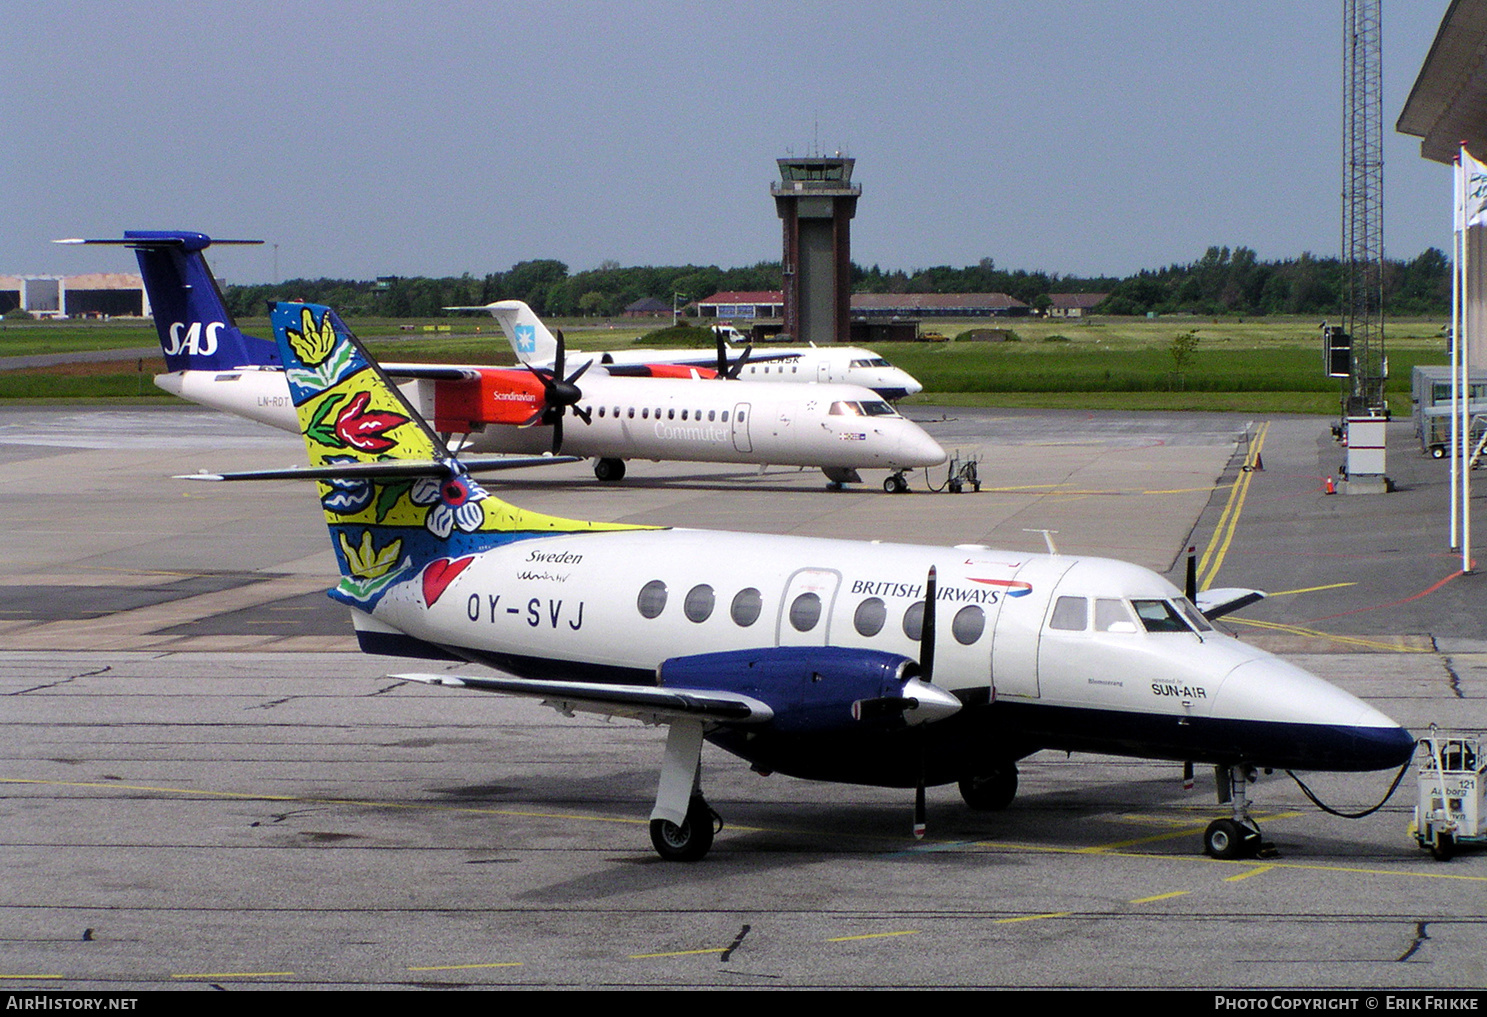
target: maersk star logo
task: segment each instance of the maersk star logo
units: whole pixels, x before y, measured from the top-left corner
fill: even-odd
[[[535,352],[536,348],[536,336],[535,327],[531,325],[515,325],[516,348],[518,353],[527,354]]]

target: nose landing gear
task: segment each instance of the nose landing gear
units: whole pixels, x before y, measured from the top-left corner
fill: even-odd
[[[1228,802],[1232,804],[1232,818],[1218,819],[1209,824],[1203,836],[1204,851],[1211,857],[1226,860],[1265,857],[1275,854],[1274,845],[1264,840],[1257,824],[1248,812],[1247,786],[1257,778],[1254,767],[1243,764],[1219,766],[1214,769],[1221,803]]]

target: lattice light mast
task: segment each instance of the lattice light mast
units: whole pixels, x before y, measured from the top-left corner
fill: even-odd
[[[1383,328],[1383,202],[1381,28],[1381,0],[1344,0],[1342,256],[1344,260],[1343,301],[1344,330],[1352,339],[1352,363],[1342,408],[1344,417],[1385,415],[1384,388],[1386,369]]]

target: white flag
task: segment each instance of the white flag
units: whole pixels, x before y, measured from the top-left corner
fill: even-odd
[[[1463,182],[1463,201],[1461,214],[1465,227],[1478,226],[1487,226],[1487,167],[1471,156],[1463,147],[1461,155]]]

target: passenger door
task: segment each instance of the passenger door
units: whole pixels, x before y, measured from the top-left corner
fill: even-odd
[[[841,574],[835,570],[815,568],[801,568],[791,575],[784,590],[776,623],[776,644],[781,646],[794,645],[829,645],[830,623],[835,598],[841,582]]]

